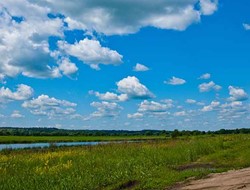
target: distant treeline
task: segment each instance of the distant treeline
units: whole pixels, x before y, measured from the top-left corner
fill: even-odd
[[[200,131],[196,130],[190,131],[185,130],[181,131],[177,130],[172,131],[160,130],[143,130],[139,131],[117,130],[72,130],[53,128],[17,128],[7,127],[3,127],[1,128],[0,129],[0,136],[142,136],[140,135],[147,136],[158,136],[162,135],[175,137],[182,136],[207,135],[205,134],[250,134],[250,129],[246,128],[236,129],[221,129],[217,131]]]
[[[142,135],[151,136],[156,136],[170,134],[170,132],[158,130],[147,130],[137,131],[117,130],[72,130],[53,128],[22,128],[2,127],[4,128],[0,128],[0,136],[138,136]]]

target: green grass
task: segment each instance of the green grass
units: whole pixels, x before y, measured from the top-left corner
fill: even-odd
[[[89,147],[70,147],[30,150],[0,151],[0,189],[6,190],[37,189],[44,190],[50,189],[54,190],[67,189],[106,190],[127,189],[124,187],[132,185],[130,189],[138,189],[149,190],[153,189],[160,190],[191,177],[195,177],[200,178],[212,172],[220,172],[235,168],[250,167],[250,135],[224,135],[222,136],[208,136],[185,138],[170,140],[157,140],[149,142],[100,145]],[[184,170],[179,170],[178,167],[192,163],[210,163],[212,168],[191,168]]]
[[[46,142],[65,142],[92,141],[110,141],[129,140],[149,140],[162,139],[166,139],[166,137],[164,136],[0,136],[0,144],[9,143],[27,143]]]

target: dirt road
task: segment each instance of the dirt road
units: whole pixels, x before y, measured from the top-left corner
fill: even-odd
[[[246,190],[250,190],[250,168],[245,168],[247,169],[235,170],[218,174],[212,174],[208,176],[208,178],[197,180],[191,181],[183,185],[177,186],[172,190],[236,190],[241,189]]]

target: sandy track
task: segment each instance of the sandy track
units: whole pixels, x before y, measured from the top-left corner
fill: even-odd
[[[246,168],[246,169],[237,170],[233,170],[231,171],[218,174],[210,174],[207,178],[198,180],[190,181],[183,185],[177,186],[171,190],[236,190],[241,189],[246,190],[250,190],[250,168]]]

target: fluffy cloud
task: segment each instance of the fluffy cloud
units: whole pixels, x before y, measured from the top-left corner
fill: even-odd
[[[110,102],[103,101],[101,102],[93,102],[90,104],[91,106],[96,108],[98,110],[96,111],[90,115],[92,116],[90,117],[113,117],[118,116],[122,108],[122,107],[117,104],[118,103]]]
[[[202,75],[198,78],[201,79],[210,79],[211,78],[211,74],[207,73],[206,73]]]
[[[203,107],[201,111],[205,112],[212,111],[219,107],[220,106],[220,102],[216,101],[212,101],[210,105],[206,106]]]
[[[60,71],[62,71],[64,75],[67,75],[68,76],[73,74],[77,72],[78,70],[77,66],[73,63],[71,62],[70,61],[68,58],[66,58],[60,61],[62,62],[59,63],[59,67]]]
[[[161,103],[153,101],[149,101],[145,100],[139,104],[139,107],[138,111],[141,112],[165,112],[168,110],[166,109],[172,108],[167,104]]]
[[[184,111],[179,111],[181,112],[176,112],[175,111],[174,116],[186,116],[188,114]]]
[[[198,87],[200,92],[208,92],[212,90],[219,91],[222,87],[216,84],[212,81],[208,83],[203,83],[198,86],[200,87]]]
[[[170,108],[174,107],[174,100],[170,99],[165,99],[160,101],[165,104],[168,108]]]
[[[148,71],[150,69],[144,65],[143,65],[139,63],[138,63],[133,67],[133,71],[140,72]]]
[[[209,15],[213,14],[216,10],[217,12],[218,6],[218,0],[200,0],[201,13],[205,15]]]
[[[91,91],[89,91],[89,94],[94,95],[100,99],[100,100],[109,101],[124,101],[128,100],[128,98],[127,94],[124,94],[118,95],[114,93],[110,92],[102,93]]]
[[[19,84],[17,87],[16,91],[12,91],[8,88],[2,87],[0,89],[0,103],[6,103],[10,101],[18,100],[18,101],[30,99],[33,94],[33,89],[29,86],[23,84]]]
[[[126,101],[130,99],[146,99],[153,98],[154,96],[152,92],[150,92],[146,86],[140,83],[140,82],[136,77],[132,76],[128,76],[128,77],[121,80],[116,83],[117,87],[117,91],[121,94],[118,94],[111,92],[102,93],[93,91],[89,91],[89,94],[94,95],[100,99],[100,100],[107,101],[117,101],[121,102]]]
[[[182,85],[186,83],[186,81],[184,79],[178,78],[174,76],[172,78],[167,81],[164,81],[165,84],[174,85]]]
[[[21,114],[20,111],[16,110],[14,110],[10,117],[15,118],[22,118],[25,116]]]
[[[63,29],[63,21],[58,18],[48,18],[49,9],[36,5],[25,0],[14,1],[16,0],[12,0],[8,1],[0,1],[0,25],[1,29],[0,38],[0,74],[6,76],[10,76],[12,77],[21,74],[29,77],[44,78],[48,77],[53,78],[61,76],[56,64],[52,60],[51,52],[49,49],[48,37],[52,36],[56,36],[60,37],[63,36],[62,27]]]
[[[236,119],[244,117],[244,118],[249,115],[249,106],[244,105],[242,101],[234,101],[232,102],[223,104],[222,106],[221,104],[221,108],[218,119],[219,118],[222,121],[232,121]]]
[[[188,104],[199,105],[197,106],[202,106],[205,104],[203,102],[199,102],[193,99],[187,99],[185,102]]]
[[[59,41],[58,43],[59,49],[67,54],[77,58],[82,61],[86,64],[90,65],[91,68],[95,69],[99,69],[99,64],[110,65],[108,64],[117,65],[122,63],[122,57],[124,57],[117,52],[118,51],[110,50],[110,49],[106,47],[102,47],[99,41],[95,40],[91,40],[87,38],[84,39],[74,44],[68,44],[67,42],[63,41]]]
[[[186,103],[191,104],[196,104],[197,102],[197,101],[192,99],[188,99],[187,98]]]
[[[232,101],[243,101],[248,99],[248,97],[247,93],[244,91],[245,90],[237,87],[229,86],[228,88],[230,96],[229,100]]]
[[[127,114],[127,117],[130,119],[139,119],[143,117],[143,114],[141,113],[135,112],[137,113],[131,114]]]
[[[127,94],[128,98],[141,99],[146,99],[153,98],[154,96],[152,92],[150,92],[146,86],[140,83],[140,81],[134,76],[128,76],[128,77],[123,79],[118,82],[117,83],[118,91],[122,93],[123,94]]]
[[[122,63],[122,56],[117,51],[101,46],[99,41],[84,39],[74,44],[70,44],[65,40],[64,31],[79,29],[89,33],[100,33],[108,35],[118,35],[134,33],[140,30],[140,28],[149,26],[164,29],[185,30],[189,25],[199,22],[202,15],[212,14],[217,8],[217,2],[210,0],[185,0],[180,2],[159,0],[153,3],[149,1],[111,1],[107,2],[98,0],[87,0],[85,1],[73,0],[66,3],[54,0],[47,0],[43,1],[33,0],[9,0],[0,2],[0,25],[1,29],[0,38],[0,77],[1,81],[5,77],[13,77],[21,74],[28,77],[43,78],[57,78],[63,75],[71,75],[77,71],[77,66],[66,59],[70,56],[77,57],[77,58],[95,69],[99,69],[99,64],[109,64],[116,65]],[[59,57],[55,56],[49,41],[49,37],[56,37],[61,39]]]
[[[64,115],[70,115],[74,113],[75,113],[75,111],[74,107],[76,107],[76,104],[65,100],[60,100],[53,97],[49,97],[48,95],[40,95],[38,98],[27,101],[26,101],[22,104],[22,108],[23,107],[30,110],[31,113],[35,115],[40,115],[49,116],[50,118],[63,116]]]
[[[245,30],[250,30],[250,24],[243,23],[243,26]]]
[[[66,16],[66,19],[71,29],[80,29],[92,31],[96,31],[99,33],[103,33],[107,35],[136,33],[140,28],[148,26],[164,29],[184,30],[193,23],[199,22],[201,14],[207,15],[212,14],[217,8],[217,2],[210,0],[195,0],[173,1],[158,0],[153,3],[149,1],[118,1],[112,0],[107,2],[98,0],[87,0],[83,1],[73,0],[67,3],[54,0],[46,1],[36,1],[39,5],[51,8],[54,12],[58,13],[58,12]],[[197,10],[197,4],[200,3],[200,10]]]

